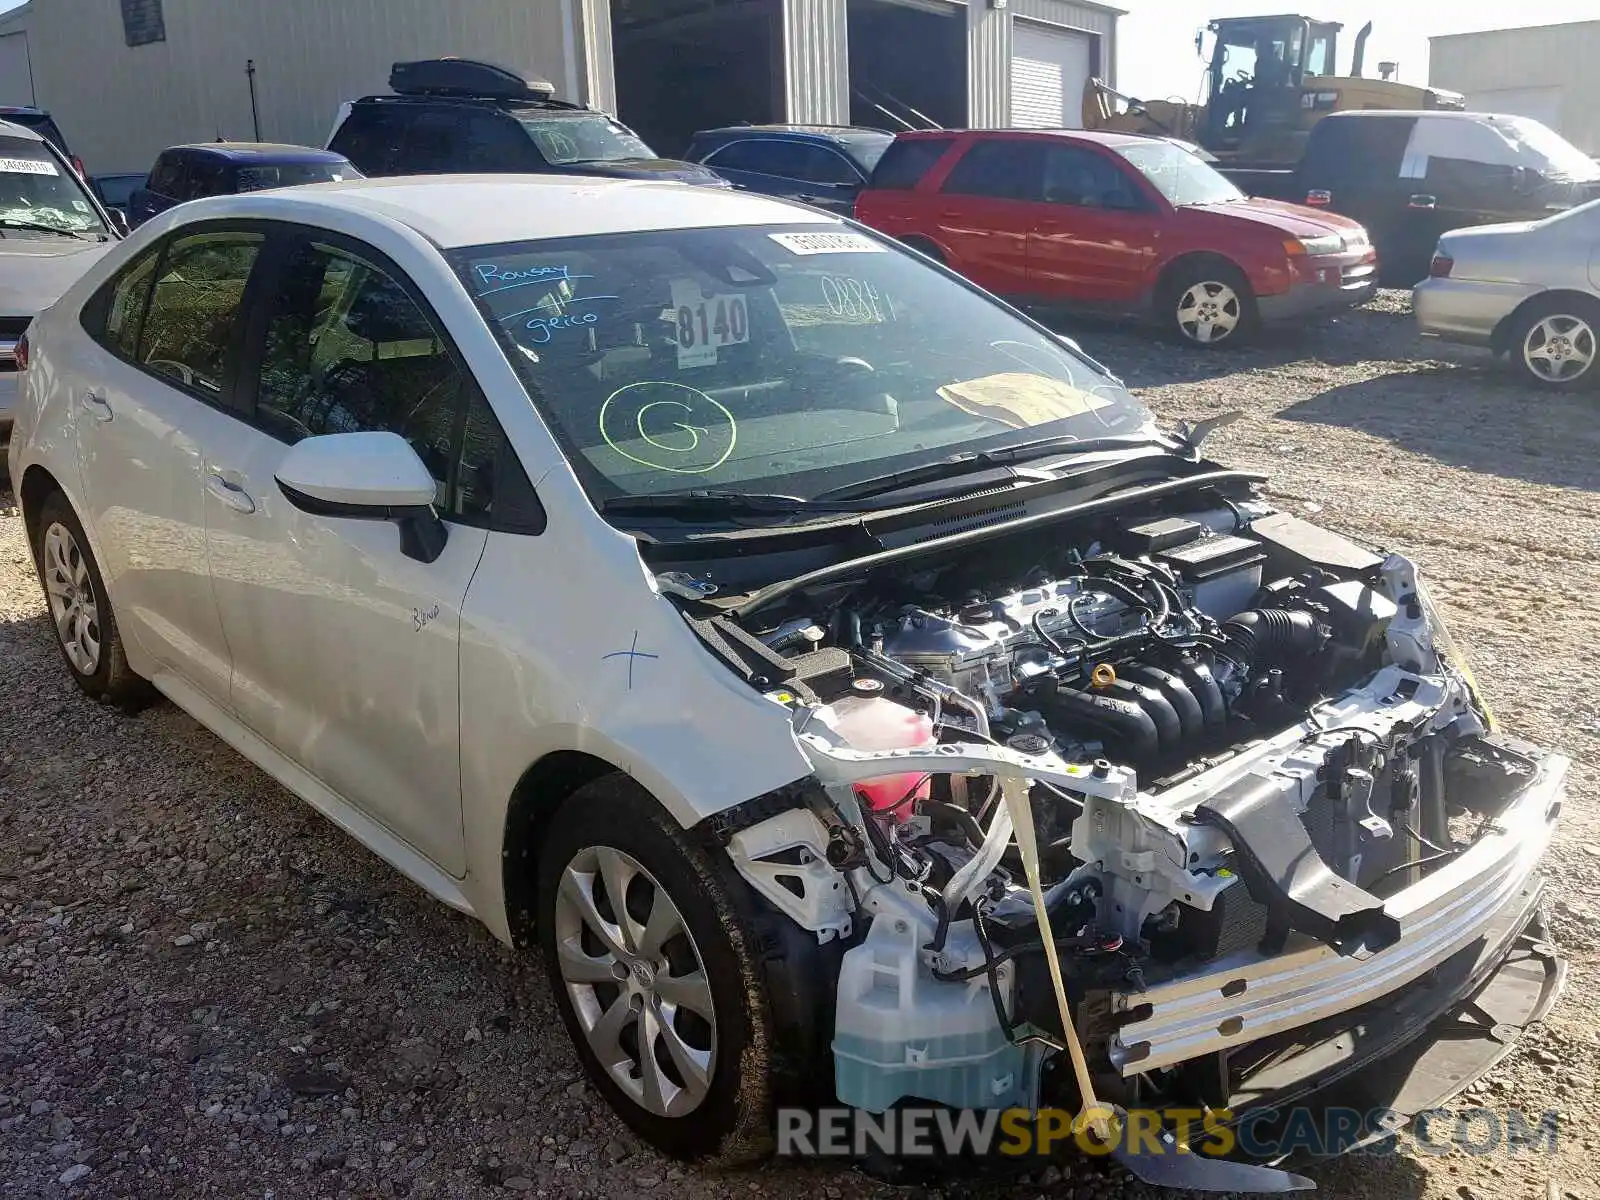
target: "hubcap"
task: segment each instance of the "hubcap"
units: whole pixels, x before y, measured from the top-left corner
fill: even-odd
[[[1177,311],[1178,324],[1185,336],[1198,343],[1207,344],[1225,340],[1235,332],[1242,317],[1242,304],[1239,296],[1229,285],[1214,281],[1196,283],[1181,295]]]
[[[1560,383],[1571,381],[1586,373],[1593,364],[1597,352],[1596,333],[1589,323],[1581,317],[1559,314],[1545,317],[1530,330],[1523,344],[1524,361],[1534,375],[1547,382]]]
[[[716,1023],[711,991],[700,953],[677,906],[656,879],[631,856],[612,847],[598,846],[582,849],[564,869],[555,900],[554,925],[559,972],[590,1047],[611,1079],[639,1105],[657,1116],[682,1117],[700,1107],[709,1092],[716,1054]]]
[[[82,674],[91,675],[98,669],[101,651],[101,632],[93,586],[83,553],[71,531],[58,522],[50,525],[45,532],[43,542],[43,575],[50,610],[60,641],[71,664]]]

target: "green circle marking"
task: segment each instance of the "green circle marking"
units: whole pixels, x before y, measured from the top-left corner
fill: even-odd
[[[599,430],[607,446],[623,457],[649,468],[670,473],[691,475],[707,473],[722,465],[732,454],[737,442],[737,422],[731,411],[705,393],[686,385],[665,381],[646,381],[627,385],[611,394],[602,406],[599,417]],[[671,399],[652,399],[637,409],[632,424],[640,440],[661,453],[667,459],[691,455],[700,448],[703,435],[708,435],[715,427],[706,423],[691,424],[699,409],[702,422],[725,421],[729,440],[726,449],[711,464],[691,467],[641,457],[622,448],[607,427],[617,410],[614,406],[623,394],[641,389],[671,389],[688,395]],[[672,420],[669,427],[652,434],[645,427],[647,413],[662,408],[678,409],[680,419]],[[681,444],[687,434],[687,444]]]

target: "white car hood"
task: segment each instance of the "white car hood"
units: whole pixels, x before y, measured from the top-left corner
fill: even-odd
[[[79,239],[9,235],[0,239],[0,315],[30,317],[52,304],[74,283],[116,244],[112,241],[90,242]]]

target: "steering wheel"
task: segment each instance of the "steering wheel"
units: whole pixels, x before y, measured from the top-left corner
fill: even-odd
[[[186,386],[194,386],[195,372],[187,365],[173,360],[153,359],[148,361],[145,365],[175,376]]]

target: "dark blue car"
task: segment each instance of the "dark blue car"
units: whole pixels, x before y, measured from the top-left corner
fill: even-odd
[[[684,158],[711,168],[738,188],[797,201],[847,215],[852,212],[855,198],[894,136],[884,131],[870,128],[797,125],[743,125],[697,132]]]
[[[136,189],[128,200],[129,224],[136,226],[177,204],[208,196],[231,194],[362,177],[344,156],[325,150],[293,145],[221,142],[173,147],[160,153],[143,187]]]

